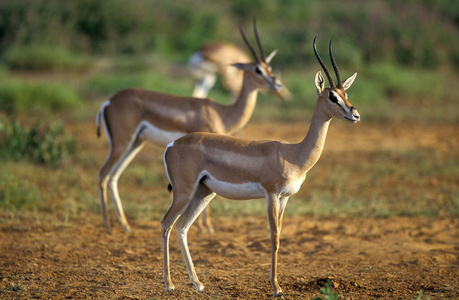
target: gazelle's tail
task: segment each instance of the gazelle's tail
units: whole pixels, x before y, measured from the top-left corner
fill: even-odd
[[[107,101],[103,103],[101,108],[98,113],[96,117],[96,123],[97,137],[100,137],[100,127],[101,119],[104,123],[105,122],[104,117],[104,112],[106,107],[110,104],[109,101]]]

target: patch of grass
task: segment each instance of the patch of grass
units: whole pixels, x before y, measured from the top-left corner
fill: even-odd
[[[0,207],[3,212],[12,212],[16,214],[22,212],[20,211],[39,209],[41,201],[40,191],[33,185],[29,185],[27,181],[21,180],[14,175],[8,172],[1,172],[0,179]],[[3,165],[1,169],[6,170],[5,165]],[[11,164],[9,167],[13,167]]]
[[[370,155],[360,154],[360,164],[348,163],[344,160],[337,162],[338,158],[331,158],[328,162],[320,163],[311,171],[298,194],[292,196],[286,209],[286,214],[345,217],[384,217],[398,215],[450,216],[456,218],[459,214],[459,203],[458,199],[459,189],[455,183],[455,178],[459,177],[457,164],[454,157],[438,156],[425,149],[401,151],[379,151]]]
[[[44,114],[51,112],[55,112],[59,110],[73,108],[81,104],[80,98],[73,90],[62,84],[50,83],[34,83],[17,79],[5,80],[0,83],[0,109],[10,114],[29,114],[33,112]]]
[[[331,285],[331,281],[329,280],[328,279],[325,285],[325,286],[320,289],[320,294],[321,292],[322,297],[318,297],[312,299],[314,300],[338,300],[338,294],[335,292],[334,291]]]
[[[389,99],[396,95],[400,97],[416,98],[441,99],[446,97],[447,90],[447,86],[442,76],[439,76],[438,73],[420,69],[402,67],[398,65],[385,63],[379,63],[370,65],[365,69],[364,74],[368,79],[380,85],[381,89],[385,97]]]
[[[142,72],[130,74],[121,73],[108,76],[105,74],[97,74],[87,80],[83,85],[81,89],[85,97],[103,97],[107,98],[114,95],[117,92],[123,89],[130,88],[138,88],[184,96],[190,96],[193,88],[191,79],[178,79],[180,78],[171,79],[166,75],[159,74],[152,71],[150,72]]]
[[[56,165],[61,160],[69,156],[75,152],[75,143],[72,137],[64,135],[64,128],[61,126],[56,127],[48,126],[41,128],[37,125],[26,128],[15,120],[8,123],[0,121],[0,156],[4,159],[10,159],[14,160],[29,159],[34,162],[42,164]]]
[[[86,68],[88,65],[87,61],[81,56],[62,48],[54,46],[33,44],[35,45],[24,45],[12,46],[4,53],[3,58],[5,65],[11,69],[16,70],[44,71],[57,70],[76,70]]]
[[[13,283],[9,282],[11,283],[7,283],[6,287],[0,291],[5,293],[8,292],[17,292],[25,290],[25,286],[19,283]]]

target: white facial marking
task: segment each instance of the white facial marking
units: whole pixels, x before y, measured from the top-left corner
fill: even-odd
[[[272,77],[269,76],[266,70],[262,66],[258,65],[256,66],[258,67],[255,67],[261,71],[261,75],[269,82],[272,83],[274,82]],[[269,65],[269,70],[271,73],[271,68]]]
[[[331,91],[338,101],[337,105],[341,106],[344,110],[347,113],[345,114],[349,114],[350,112],[350,110],[346,105],[344,101],[336,92],[332,91]]]

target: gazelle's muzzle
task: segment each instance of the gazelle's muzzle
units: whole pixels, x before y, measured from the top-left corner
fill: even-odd
[[[350,122],[355,123],[360,121],[360,115],[355,107],[351,106],[350,112],[349,115],[345,115],[344,118]]]
[[[282,83],[277,77],[273,77],[273,79],[275,87],[275,92],[281,99],[285,101],[289,101],[291,98],[291,94],[289,91]]]

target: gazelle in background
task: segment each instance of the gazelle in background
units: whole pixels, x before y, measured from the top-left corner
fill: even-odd
[[[192,76],[195,80],[196,84],[192,94],[193,97],[202,98],[206,98],[216,81],[217,74],[222,75],[222,83],[224,87],[230,90],[233,99],[236,99],[241,89],[243,81],[243,70],[235,68],[232,65],[236,63],[247,63],[251,62],[250,57],[241,49],[229,43],[210,43],[205,45],[191,56],[188,63],[189,68]],[[285,88],[275,91],[282,99],[290,99],[290,92]],[[276,53],[274,50],[265,60],[269,62]]]
[[[298,144],[274,141],[258,141],[208,133],[192,133],[169,144],[165,150],[164,161],[173,194],[172,204],[161,221],[163,254],[163,278],[167,291],[175,290],[170,276],[169,253],[169,240],[171,231],[175,223],[180,247],[184,258],[190,279],[198,291],[203,291],[204,286],[197,277],[189,251],[187,241],[187,233],[192,223],[213,198],[217,194],[230,199],[241,200],[259,198],[265,198],[267,207],[272,249],[272,257],[270,275],[270,282],[274,290],[274,296],[282,296],[282,290],[277,279],[277,262],[284,209],[290,196],[297,193],[305,179],[307,173],[317,162],[323,150],[328,128],[332,117],[354,123],[360,121],[360,115],[348,100],[346,92],[353,82],[357,74],[355,74],[342,83],[339,72],[332,53],[331,40],[329,47],[330,56],[338,82],[336,86],[328,70],[317,52],[314,38],[313,46],[315,54],[329,81],[331,87],[325,87],[323,75],[318,70],[315,81],[318,96],[310,126],[305,138]]]
[[[242,86],[243,78],[243,71],[234,67],[230,66],[235,63],[247,63],[251,62],[251,58],[246,53],[246,52],[232,44],[224,43],[210,43],[205,45],[198,51],[191,55],[188,64],[192,77],[195,79],[196,83],[192,96],[199,98],[205,98],[208,96],[210,89],[215,85],[217,74],[222,75],[222,82],[223,86],[231,91],[232,98],[236,98]]]
[[[115,206],[117,216],[125,231],[130,232],[131,230],[124,213],[117,186],[120,175],[140,150],[146,141],[163,146],[180,137],[192,132],[210,132],[222,134],[230,134],[244,127],[251,117],[255,107],[259,88],[278,92],[283,89],[282,83],[272,72],[270,61],[274,55],[265,56],[254,21],[254,31],[261,54],[260,59],[248,41],[241,27],[240,31],[243,38],[254,58],[255,62],[233,64],[234,67],[243,71],[243,84],[238,97],[232,105],[225,106],[210,99],[183,97],[138,89],[126,89],[119,92],[103,104],[97,116],[97,132],[100,137],[100,122],[102,122],[110,145],[110,152],[98,175],[98,185],[103,223],[107,232],[111,231],[107,211],[107,190],[109,191]],[[210,220],[207,213],[206,224],[208,231],[212,231]]]

